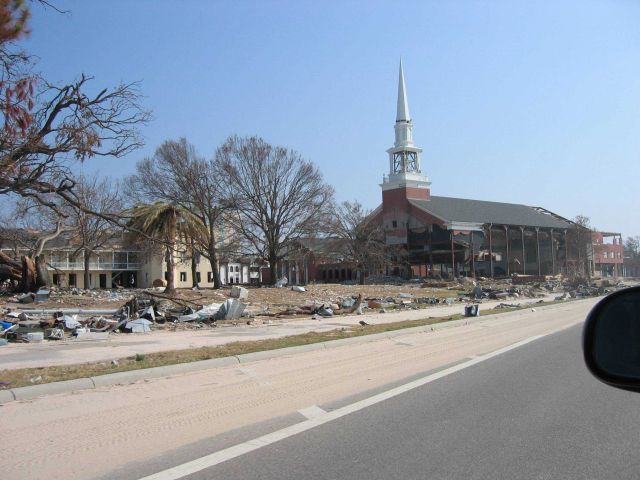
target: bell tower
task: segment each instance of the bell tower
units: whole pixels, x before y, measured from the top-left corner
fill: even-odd
[[[387,150],[389,157],[389,174],[384,176],[382,185],[383,197],[386,191],[400,189],[405,191],[407,198],[428,200],[430,196],[430,182],[427,176],[422,173],[421,166],[421,159],[422,149],[413,145],[413,126],[409,111],[404,77],[402,60],[400,60],[397,104],[397,112],[395,126],[395,142],[393,147]]]

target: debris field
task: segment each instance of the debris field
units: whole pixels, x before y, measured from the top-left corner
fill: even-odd
[[[210,328],[230,324],[270,322],[271,317],[293,322],[297,318],[310,318],[318,319],[347,314],[383,313],[407,309],[427,308],[440,304],[460,303],[466,305],[465,314],[478,315],[478,308],[468,308],[487,299],[504,301],[497,308],[517,308],[519,298],[539,298],[556,293],[555,300],[602,294],[616,286],[608,283],[585,285],[572,285],[558,277],[513,276],[502,280],[474,279],[463,277],[453,281],[428,280],[360,285],[330,284],[315,284],[303,286],[281,284],[280,288],[235,286],[218,290],[193,289],[180,291],[174,296],[164,295],[163,288],[102,290],[52,289],[24,295],[5,295],[0,297],[0,346],[9,342],[24,342],[33,343],[71,339],[79,341],[106,341],[110,335],[126,333],[145,333],[155,330],[176,330]]]

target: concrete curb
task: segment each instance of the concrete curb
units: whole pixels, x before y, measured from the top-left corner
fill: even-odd
[[[10,402],[15,400],[16,399],[14,393],[10,389],[8,390],[0,390],[0,404],[2,404]]]
[[[238,357],[232,356],[187,363],[176,364],[159,367],[126,371],[90,377],[96,388],[106,386],[132,383],[141,380],[164,377],[172,375],[185,373],[230,365],[237,365],[239,362]]]
[[[64,393],[78,390],[91,389],[95,388],[93,381],[89,378],[81,378],[77,379],[63,381],[17,388],[11,390],[16,400],[29,400],[40,396],[60,393]]]
[[[158,378],[238,364],[274,358],[306,352],[332,348],[348,345],[367,343],[423,332],[431,332],[437,330],[456,327],[493,319],[505,314],[495,314],[436,323],[429,325],[401,329],[385,332],[310,344],[251,353],[234,356],[134,370],[77,379],[16,388],[4,390],[0,390],[0,405],[17,400],[29,400],[41,396],[116,385],[133,383],[137,381]],[[555,307],[562,304],[553,304],[535,308]],[[515,314],[525,312],[525,309],[511,312]]]
[[[326,344],[322,341],[317,343],[296,346],[264,351],[255,352],[246,354],[242,354],[237,356],[239,363],[244,363],[272,358],[305,352],[324,349]]]

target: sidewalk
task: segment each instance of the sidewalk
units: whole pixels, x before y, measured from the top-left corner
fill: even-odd
[[[215,329],[210,328],[177,332],[163,331],[154,331],[144,334],[111,334],[109,340],[100,342],[80,342],[69,340],[39,344],[10,344],[0,347],[0,370],[74,364],[105,361],[141,354],[165,351],[223,345],[231,342],[269,339],[301,334],[313,331],[321,332],[338,329],[357,326],[359,321],[365,319],[368,324],[382,324],[408,320],[416,320],[430,317],[439,318],[464,313],[464,303],[457,303],[453,305],[439,305],[417,310],[410,310],[385,314],[373,313],[362,316],[353,315],[314,319],[309,318],[272,320],[272,324],[226,326]],[[481,305],[481,310],[488,310],[505,301],[484,301]],[[540,299],[526,299],[509,300],[505,303],[536,304]],[[541,298],[545,301],[552,301],[557,294]]]

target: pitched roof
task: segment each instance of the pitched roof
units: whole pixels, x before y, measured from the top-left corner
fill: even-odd
[[[429,200],[408,200],[412,205],[445,221],[456,222],[485,223],[525,226],[551,228],[570,228],[570,223],[549,212],[543,211],[527,205],[476,200],[436,196],[431,196]]]
[[[338,254],[344,251],[345,247],[345,240],[337,237],[303,237],[296,240],[303,246],[303,247],[317,254],[322,254],[326,255],[331,254]]]

